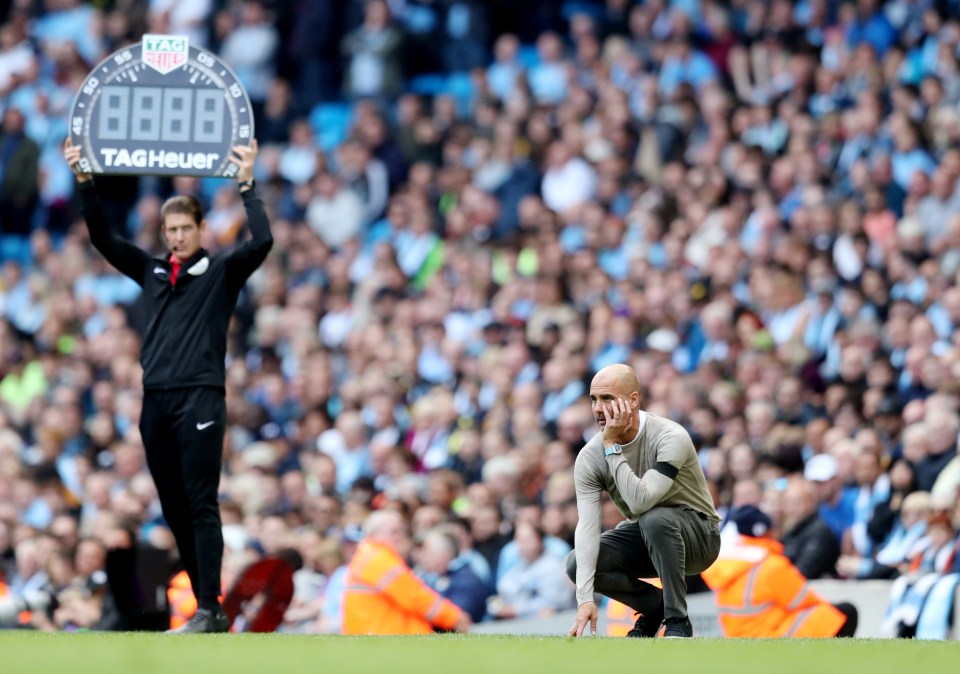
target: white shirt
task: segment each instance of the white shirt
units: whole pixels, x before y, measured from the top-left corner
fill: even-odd
[[[359,234],[362,225],[363,205],[355,193],[347,189],[340,189],[332,199],[327,199],[319,195],[315,196],[310,202],[307,209],[306,219],[310,227],[323,241],[329,247],[338,248]]]
[[[597,178],[594,170],[586,161],[578,157],[574,157],[561,167],[548,170],[543,178],[542,187],[542,196],[545,204],[554,211],[561,212],[593,198],[596,191]]]

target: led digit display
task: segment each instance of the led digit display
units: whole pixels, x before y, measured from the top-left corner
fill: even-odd
[[[145,175],[187,175],[233,177],[237,169],[228,159],[231,147],[238,144],[249,145],[253,137],[253,119],[248,96],[233,72],[214,55],[189,44],[183,36],[145,35],[140,43],[126,47],[110,55],[89,74],[75,100],[70,119],[71,142],[79,146],[93,173]]]

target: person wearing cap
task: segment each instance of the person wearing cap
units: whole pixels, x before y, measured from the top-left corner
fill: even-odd
[[[640,409],[640,384],[634,369],[620,363],[601,369],[592,380],[589,393],[594,415],[601,431],[588,441],[578,455],[574,471],[578,517],[574,551],[567,556],[567,575],[576,583],[577,617],[569,635],[582,636],[588,623],[596,635],[597,608],[594,599],[594,590],[634,609],[640,616],[628,637],[655,637],[665,622],[664,637],[693,637],[686,604],[686,576],[700,573],[712,564],[720,551],[719,519],[691,435],[679,424]],[[626,520],[615,528],[601,533],[601,496],[605,490]],[[660,578],[663,590],[640,578]]]
[[[831,604],[817,594],[809,585],[808,581],[783,553],[782,545],[770,537],[772,520],[756,506],[746,505],[732,512],[731,519],[737,527],[738,537],[722,547],[717,561],[701,575],[714,594],[722,630],[725,637],[766,638],[792,637],[801,638],[853,637],[859,617],[856,608],[849,603]]]
[[[840,465],[832,454],[819,454],[808,459],[804,467],[804,478],[813,484],[818,503],[818,513],[822,521],[829,527],[839,541],[852,526],[855,519],[856,490],[844,486],[838,474]]]

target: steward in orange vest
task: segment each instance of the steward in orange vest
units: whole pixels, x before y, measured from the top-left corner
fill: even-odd
[[[186,623],[196,612],[198,608],[198,602],[188,575],[185,570],[181,570],[170,581],[167,588],[167,602],[170,609],[170,630],[176,629]],[[217,599],[222,600],[227,591],[223,590]]]
[[[186,571],[182,570],[172,579],[167,590],[167,598],[170,609],[170,629],[175,629],[186,623],[194,614],[199,606],[192,589],[191,583]]]
[[[626,637],[627,633],[635,628],[636,620],[638,613],[631,608],[615,600],[611,599],[607,601],[606,610],[607,626],[606,635],[609,637]],[[659,578],[641,578],[640,580],[656,587],[662,589],[662,583]]]
[[[343,633],[392,635],[432,633],[435,629],[465,632],[471,627],[470,618],[465,612],[430,588],[412,572],[398,551],[404,547],[407,540],[406,528],[401,515],[393,511],[377,511],[370,515],[364,524],[364,536],[348,566],[344,600]]]
[[[767,536],[771,526],[770,518],[754,506],[743,506],[730,515],[740,534],[734,542],[723,544],[717,561],[701,575],[714,594],[724,636],[756,638],[791,637],[816,638],[854,635],[857,623],[857,610],[850,604],[832,605],[810,588],[806,579],[782,553],[782,545]]]

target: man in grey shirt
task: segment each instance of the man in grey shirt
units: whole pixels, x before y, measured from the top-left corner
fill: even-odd
[[[633,608],[641,616],[628,636],[655,638],[662,622],[666,622],[665,637],[692,637],[692,629],[687,613],[685,576],[700,573],[716,560],[720,547],[719,522],[695,448],[686,429],[674,422],[640,410],[639,382],[633,368],[618,364],[602,368],[591,382],[590,397],[594,415],[601,430],[581,450],[574,466],[579,521],[575,532],[575,550],[567,557],[567,572],[577,587],[578,614],[570,636],[581,636],[588,623],[596,634],[597,610],[592,594],[596,591]],[[627,521],[601,534],[601,492],[606,491]],[[663,590],[639,579],[660,577]]]

